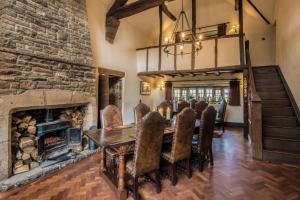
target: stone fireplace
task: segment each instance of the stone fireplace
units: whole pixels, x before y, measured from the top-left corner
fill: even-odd
[[[54,0],[50,1],[42,0],[7,0],[0,2],[0,30],[0,146],[0,180],[6,179],[12,175],[13,171],[12,167],[14,162],[12,144],[16,136],[12,135],[14,119],[13,115],[19,112],[28,111],[47,110],[69,108],[84,106],[85,110],[85,115],[82,124],[82,129],[87,129],[96,124],[97,120],[96,87],[96,69],[92,61],[92,57],[85,1],[73,0]],[[45,129],[50,129],[51,125],[56,126],[66,126],[65,129],[57,130],[55,134],[42,142],[45,144],[59,143],[62,138],[68,139],[66,146],[76,146],[76,138],[76,130],[72,130],[72,125],[68,124],[70,122],[55,122],[55,120],[46,124],[40,124],[36,125],[36,137],[40,130],[43,138],[45,135]],[[31,126],[36,122],[29,120]],[[31,146],[38,149],[45,147]],[[58,132],[63,131],[61,135]],[[34,131],[33,128],[29,131]],[[68,131],[73,131],[72,134]]]

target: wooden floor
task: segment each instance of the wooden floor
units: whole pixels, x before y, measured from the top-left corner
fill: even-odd
[[[140,194],[147,200],[194,200],[198,199],[213,200],[224,200],[228,199],[233,200],[267,200],[271,199],[286,200],[292,200],[300,199],[300,167],[296,167],[285,165],[281,165],[251,160],[250,149],[248,142],[243,139],[241,130],[237,129],[230,129],[226,131],[224,138],[214,139],[214,146],[215,166],[212,168],[206,168],[202,174],[194,170],[193,176],[190,180],[185,175],[180,176],[177,186],[171,186],[169,180],[163,179],[163,189],[160,194],[156,194],[154,186],[148,182],[141,187]],[[116,199],[111,189],[99,175],[98,171],[99,165],[99,155],[95,155],[83,161],[39,180],[28,185],[0,195],[0,199],[10,200],[14,199],[31,200],[37,199],[66,200],[88,199],[107,200],[112,200]]]

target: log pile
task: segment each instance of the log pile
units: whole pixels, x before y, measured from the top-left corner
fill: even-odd
[[[21,115],[19,116],[14,116],[12,122],[12,141],[13,163],[13,174],[17,174],[28,171],[39,166],[40,158],[38,154],[37,145],[35,140],[37,131],[36,126],[37,120],[30,115]]]
[[[84,116],[84,113],[81,111],[77,109],[69,109],[62,111],[62,112],[59,117],[62,120],[67,120],[71,121],[72,128],[82,128]]]

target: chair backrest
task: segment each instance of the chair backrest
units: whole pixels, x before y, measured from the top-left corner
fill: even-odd
[[[195,113],[192,109],[188,108],[184,108],[176,117],[175,134],[174,132],[172,147],[171,154],[171,158],[172,162],[176,162],[185,159],[189,158],[191,153],[192,139],[195,127],[196,114]]]
[[[195,109],[195,105],[197,102],[198,101],[194,99],[190,101],[190,107],[191,109]]]
[[[163,116],[166,116],[167,114],[167,108],[170,108],[171,113],[170,114],[170,118],[174,117],[173,116],[173,106],[172,102],[168,101],[166,101],[162,102],[157,108],[157,111],[160,111],[158,110],[163,109]]]
[[[143,119],[141,128],[138,132],[135,147],[134,157],[133,162],[134,166],[133,171],[133,175],[137,176],[159,169],[159,166],[162,146],[164,131],[165,128],[164,119],[158,112],[149,112]]]
[[[213,106],[209,106],[208,108],[203,111],[201,119],[201,123],[199,135],[200,146],[198,147],[200,150],[200,152],[207,152],[209,148],[212,144],[212,142],[214,130],[215,121],[216,117],[216,113],[217,113],[214,107]]]
[[[106,128],[108,127],[115,128],[123,125],[122,120],[122,115],[120,111],[117,106],[111,105],[109,105],[104,108],[104,109],[100,111],[101,119],[101,124],[102,128]]]
[[[201,119],[202,113],[207,107],[209,105],[204,101],[200,101],[196,103],[195,106],[195,112],[197,113],[196,116],[197,119]]]
[[[141,102],[134,108],[134,110],[135,122],[138,129],[141,127],[143,117],[150,112],[150,108],[145,104]]]
[[[222,100],[220,104],[219,113],[218,111],[218,116],[217,117],[223,121],[224,121],[225,117],[226,110],[227,106],[227,102],[224,100]]]
[[[179,113],[185,108],[191,107],[189,106],[191,105],[187,102],[183,100],[184,101],[179,101],[178,104],[178,113]]]

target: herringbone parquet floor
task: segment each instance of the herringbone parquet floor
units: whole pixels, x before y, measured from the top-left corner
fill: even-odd
[[[267,163],[251,160],[250,145],[244,140],[240,129],[231,129],[226,131],[226,133],[223,138],[214,140],[214,146],[215,166],[212,168],[206,168],[202,174],[195,170],[191,179],[180,174],[177,186],[173,187],[167,179],[163,179],[163,189],[160,194],[156,194],[154,186],[148,182],[141,187],[140,192],[145,200],[195,200],[199,199],[212,200],[274,200],[293,200],[300,199],[300,167]],[[39,180],[28,185],[0,195],[0,199],[11,200],[68,200],[83,200],[87,199],[108,200],[114,200],[116,199],[112,191],[103,179],[99,176],[98,171],[99,164],[98,155],[95,155],[83,161]]]

